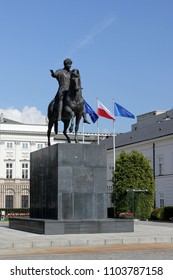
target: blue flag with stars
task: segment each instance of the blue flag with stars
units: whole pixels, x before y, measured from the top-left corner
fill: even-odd
[[[95,123],[99,117],[98,116],[96,113],[84,99],[85,104],[86,112],[87,113],[89,114],[91,119],[93,123]]]
[[[120,116],[129,118],[133,118],[134,120],[135,116],[133,114],[120,105],[114,102],[114,115],[116,116]]]

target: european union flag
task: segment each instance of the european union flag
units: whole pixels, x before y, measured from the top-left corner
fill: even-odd
[[[114,102],[114,115],[116,116],[120,116],[130,118],[135,118],[135,116],[123,107],[118,104]]]
[[[86,112],[87,113],[89,114],[91,119],[93,123],[95,123],[99,117],[98,116],[94,110],[90,107],[88,103],[84,100],[85,104]]]

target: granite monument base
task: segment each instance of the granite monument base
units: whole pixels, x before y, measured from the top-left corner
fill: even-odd
[[[9,223],[10,228],[23,231],[30,232],[38,234],[52,235],[65,234],[80,234],[103,233],[113,233],[130,232],[134,232],[134,221],[131,219],[110,219],[88,220],[83,220],[85,221],[77,220],[67,220],[61,221],[45,219],[20,218],[10,218]]]
[[[30,209],[30,217],[35,218],[59,220],[66,220],[103,219],[107,218],[107,152],[104,146],[83,144],[72,144],[63,143],[50,146],[32,153],[30,159],[31,168],[30,177],[30,194],[31,198]]]
[[[96,233],[129,232],[134,231],[133,220],[107,219],[107,152],[104,146],[98,145],[78,144],[56,144],[32,153],[30,159],[31,168],[30,177],[30,218],[10,218],[9,227],[18,230],[22,230],[40,234],[47,234]]]

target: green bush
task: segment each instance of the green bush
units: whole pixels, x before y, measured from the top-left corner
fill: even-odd
[[[172,218],[173,216],[173,206],[164,206],[166,207],[158,208],[153,210],[150,216],[150,219],[155,220],[162,220],[169,221],[171,216]]]
[[[150,217],[150,219],[155,220],[164,220],[164,207],[160,208],[157,208],[152,211]]]
[[[30,213],[30,209],[28,208],[0,208],[0,220],[3,221],[8,221],[10,217],[29,217]],[[5,216],[1,214],[5,211]]]
[[[154,203],[155,189],[155,181],[153,175],[153,171],[151,166],[147,158],[143,154],[136,151],[132,151],[131,153],[126,153],[123,151],[118,155],[116,159],[115,168],[112,179],[113,183],[113,189],[111,197],[112,201],[114,205],[116,214],[123,213],[129,211],[133,212],[134,217],[144,219],[148,219],[153,208]]]
[[[19,213],[17,214],[24,213],[29,213],[30,211],[30,209],[28,208],[0,208],[0,214],[1,212],[1,211],[5,211],[5,214],[9,214],[12,213],[16,214]]]

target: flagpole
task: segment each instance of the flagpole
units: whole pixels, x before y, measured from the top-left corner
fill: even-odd
[[[84,143],[84,121],[83,119],[82,126],[82,131],[83,135],[82,140],[83,138],[82,142]]]
[[[97,120],[97,143],[99,146],[99,117]],[[97,110],[98,112],[98,97],[96,97],[96,102]]]
[[[115,171],[115,160],[116,156],[115,147],[115,120],[113,120],[113,168]]]
[[[115,150],[115,120],[113,120],[113,169],[115,172],[115,159],[116,155]],[[112,99],[113,103],[113,115],[114,113],[114,99]]]
[[[99,146],[99,120],[97,120],[97,143]]]

